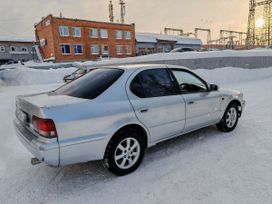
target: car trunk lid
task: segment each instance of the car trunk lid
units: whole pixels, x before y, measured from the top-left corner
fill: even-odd
[[[33,116],[36,116],[42,118],[46,118],[46,115],[44,115],[44,109],[48,109],[59,106],[63,106],[80,102],[82,102],[84,99],[77,98],[69,96],[63,95],[56,95],[48,93],[42,93],[40,94],[27,95],[21,96],[17,96],[16,99],[16,117],[25,125],[30,126],[31,121]]]

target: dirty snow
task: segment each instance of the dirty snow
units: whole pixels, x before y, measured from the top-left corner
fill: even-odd
[[[48,84],[24,86],[0,86],[1,115],[0,132],[0,197],[1,203],[54,203],[58,204],[65,203],[115,203],[119,204],[126,203],[178,203],[193,204],[197,203],[214,204],[245,204],[272,203],[272,127],[272,68],[251,70],[235,68],[225,68],[212,70],[197,70],[201,75],[223,87],[237,89],[243,91],[247,104],[242,118],[236,130],[227,134],[219,132],[214,126],[200,130],[158,145],[148,150],[145,159],[137,171],[124,177],[116,177],[105,170],[99,161],[64,167],[57,169],[48,167],[43,164],[36,166],[30,166],[30,154],[20,143],[16,137],[11,121],[14,113],[14,95],[32,93],[50,90],[61,84]],[[48,83],[48,75],[40,70],[39,81]],[[56,71],[55,74],[59,76],[54,83],[59,81],[62,76]],[[38,74],[31,71],[29,75]],[[31,84],[38,82],[34,80]],[[33,80],[30,76],[28,80]]]

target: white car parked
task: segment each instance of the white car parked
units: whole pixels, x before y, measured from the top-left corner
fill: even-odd
[[[118,175],[125,175],[135,170],[140,164],[144,156],[146,148],[168,139],[208,126],[216,124],[220,130],[227,132],[234,130],[245,104],[242,92],[219,90],[216,85],[209,84],[190,70],[183,67],[168,65],[126,65],[128,66],[102,67],[95,69],[78,79],[51,92],[32,95],[18,96],[16,100],[16,116],[14,123],[20,140],[29,151],[36,157],[32,159],[32,164],[43,162],[54,167],[96,160],[103,160],[109,170]]]

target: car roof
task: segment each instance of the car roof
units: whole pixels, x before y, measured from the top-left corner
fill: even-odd
[[[168,68],[173,68],[178,69],[189,70],[191,69],[181,66],[165,64],[126,64],[124,65],[117,65],[101,66],[97,66],[97,68],[114,68],[128,70],[145,69],[152,69],[157,68],[155,69]]]

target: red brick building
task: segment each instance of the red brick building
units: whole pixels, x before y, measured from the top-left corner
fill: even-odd
[[[42,19],[42,21],[35,25],[36,40],[40,45],[40,51],[45,61],[51,60],[52,61],[75,61],[96,60],[101,57],[121,58],[135,56],[136,49],[135,46],[135,24],[124,24],[101,22],[55,17],[49,15]]]

